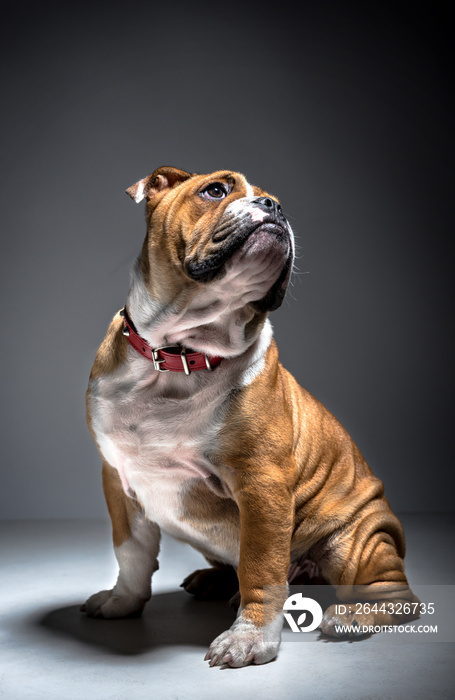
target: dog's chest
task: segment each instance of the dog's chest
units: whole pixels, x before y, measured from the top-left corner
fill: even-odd
[[[101,452],[110,465],[118,470],[125,493],[134,493],[149,517],[169,531],[175,530],[177,521],[182,517],[181,508],[182,496],[190,478],[208,479],[216,473],[210,461],[210,454],[215,448],[224,410],[225,401],[217,388],[197,386],[198,380],[191,377],[157,377],[150,374],[136,375],[129,367],[92,382],[89,391],[89,404],[93,429]],[[181,382],[192,382],[198,391],[190,391],[188,385],[179,393]]]

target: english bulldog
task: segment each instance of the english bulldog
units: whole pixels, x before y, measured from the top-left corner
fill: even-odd
[[[375,478],[350,436],[335,418],[281,366],[267,313],[281,306],[293,267],[294,238],[277,198],[249,183],[241,173],[223,170],[203,175],[163,166],[126,190],[136,203],[146,201],[146,237],[136,263],[126,304],[115,316],[97,353],[90,377],[87,398],[87,421],[103,460],[103,486],[113,529],[113,542],[120,573],[114,587],[91,596],[81,608],[91,617],[118,618],[140,614],[151,595],[151,577],[157,569],[161,529],[202,553],[211,568],[196,571],[183,581],[185,590],[200,597],[229,596],[238,588],[241,602],[233,625],[214,640],[205,656],[211,665],[241,666],[267,663],[277,656],[283,620],[283,595],[264,609],[263,588],[269,585],[283,591],[310,560],[326,583],[343,587],[345,601],[368,600],[379,604],[355,621],[351,604],[341,615],[335,606],[328,607],[320,625],[323,634],[336,636],[338,624],[389,625],[418,617],[384,607],[384,602],[415,602],[404,572],[405,543],[402,528],[385,498],[382,481]]]

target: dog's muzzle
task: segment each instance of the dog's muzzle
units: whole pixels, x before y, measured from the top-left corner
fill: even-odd
[[[249,198],[245,197],[231,203],[226,209],[212,234],[210,244],[204,257],[191,259],[186,264],[186,272],[193,279],[203,283],[208,283],[224,276],[227,264],[233,256],[254,234],[263,232],[270,236],[271,247],[277,244],[282,247],[283,257],[283,268],[278,278],[262,299],[253,303],[257,310],[268,311],[278,308],[284,298],[292,267],[294,251],[292,230],[282,212],[281,205],[270,197],[261,197]]]

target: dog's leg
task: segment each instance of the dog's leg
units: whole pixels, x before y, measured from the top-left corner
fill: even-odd
[[[104,461],[103,466],[103,487],[112,524],[114,549],[119,566],[119,576],[113,589],[101,591],[91,596],[80,609],[92,617],[115,618],[140,615],[147,601],[151,596],[151,578],[154,571],[158,569],[157,555],[159,551],[160,531],[158,526],[146,519],[138,505],[125,494],[117,471]]]
[[[290,543],[292,534],[294,505],[292,489],[285,483],[279,483],[274,472],[268,481],[265,465],[260,475],[256,472],[253,477],[231,489],[239,507],[241,530],[240,555],[238,572],[241,600],[238,616],[231,628],[220,635],[213,641],[206,656],[211,666],[225,664],[235,667],[245,666],[251,663],[260,664],[270,661],[276,657],[281,639],[281,632],[283,621],[282,609],[286,596],[286,583],[290,560]],[[263,588],[267,585],[280,586],[276,599],[264,608]],[[242,474],[249,474],[246,467]]]
[[[238,578],[234,568],[231,566],[207,559],[209,563],[212,564],[212,568],[196,570],[187,576],[181,584],[185,591],[193,595],[198,599],[203,600],[229,600],[238,592],[239,588]]]
[[[399,520],[388,510],[388,505],[384,500],[367,506],[362,514],[345,533],[335,538],[333,546],[322,559],[320,564],[323,574],[331,584],[343,587],[338,589],[338,596],[344,604],[330,606],[325,612],[320,627],[323,633],[332,636],[359,635],[371,632],[381,626],[402,624],[419,616],[419,601],[414,595],[408,585],[404,570],[404,536]]]

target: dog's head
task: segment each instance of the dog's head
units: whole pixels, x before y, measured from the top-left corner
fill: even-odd
[[[218,171],[207,175],[193,174],[171,167],[161,167],[126,191],[136,202],[147,201],[147,235],[141,259],[142,272],[155,299],[159,298],[168,303],[178,288],[195,286],[210,297],[217,288],[225,294],[237,308],[250,304],[256,311],[265,312],[278,308],[284,297],[291,272],[294,254],[293,234],[277,199],[257,187],[250,185],[242,174],[230,171]]]

